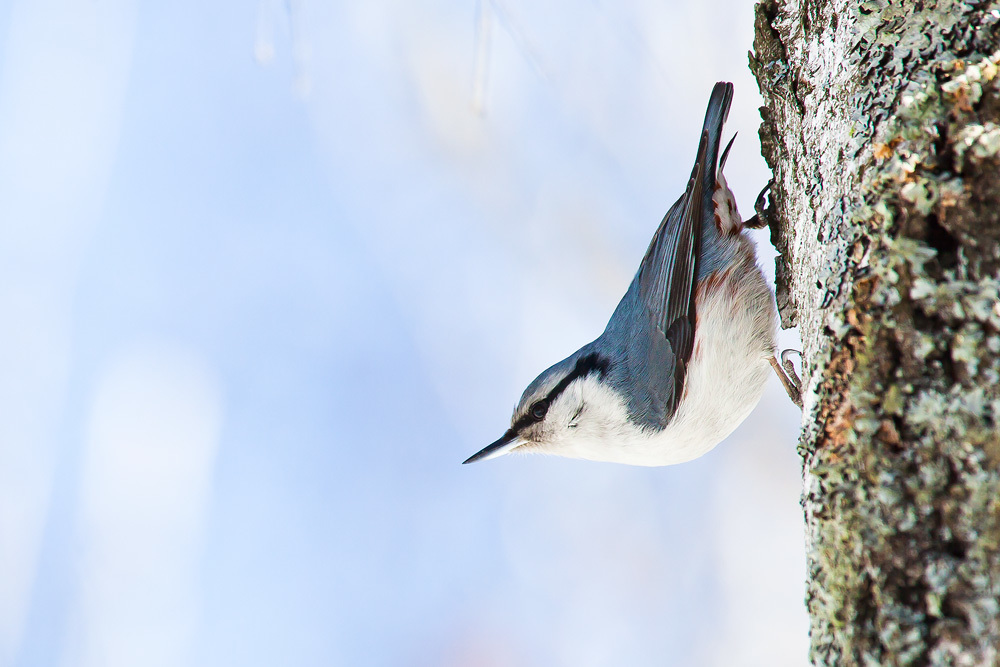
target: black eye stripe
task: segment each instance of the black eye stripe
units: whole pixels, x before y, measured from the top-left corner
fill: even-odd
[[[546,399],[550,404],[576,379],[587,376],[595,372],[601,377],[607,372],[609,365],[608,361],[600,356],[596,353],[591,353],[579,359],[576,364],[572,372],[569,374],[550,391]]]
[[[512,430],[516,432],[531,424],[539,422],[543,419],[548,408],[558,397],[574,380],[595,373],[600,377],[607,373],[610,365],[607,359],[601,357],[596,353],[591,353],[579,359],[571,372],[554,387],[545,398],[535,402],[526,414],[519,418],[512,426]],[[539,418],[534,415],[535,409],[540,407],[544,404],[544,410]]]

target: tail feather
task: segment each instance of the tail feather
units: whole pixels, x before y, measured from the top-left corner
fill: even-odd
[[[702,172],[701,205],[701,216],[698,231],[697,247],[698,247],[696,272],[697,280],[701,280],[724,264],[728,243],[715,221],[715,206],[713,202],[719,166],[719,154],[724,124],[728,115],[734,92],[733,84],[726,82],[717,82],[714,87],[707,108],[701,136],[707,137],[707,144]]]
[[[707,158],[702,174],[703,221],[707,222],[714,218],[714,207],[712,202],[717,176],[717,170],[723,127],[728,115],[733,96],[734,88],[732,83],[724,82],[718,82],[714,86],[706,112],[703,128],[703,132],[708,134]]]

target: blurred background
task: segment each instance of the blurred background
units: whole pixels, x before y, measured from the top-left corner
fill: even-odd
[[[393,0],[138,3],[131,0],[6,0],[0,8],[0,665],[370,665],[405,666],[804,665],[807,642],[796,410],[773,377],[758,410],[719,448],[693,463],[656,470],[520,455],[465,467],[459,463],[503,432],[522,389],[539,371],[596,337],[625,289],[657,224],[687,181],[709,92],[717,79],[737,85],[727,130],[740,132],[726,169],[745,216],[770,175],[759,153],[757,88],[746,66],[753,25],[751,0],[665,1]],[[757,236],[763,269],[773,276],[773,253],[764,231]]]

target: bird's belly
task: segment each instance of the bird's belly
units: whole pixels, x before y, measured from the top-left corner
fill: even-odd
[[[687,370],[683,393],[673,417],[664,429],[628,427],[602,438],[603,442],[582,443],[575,455],[581,458],[647,466],[668,465],[685,462],[705,454],[735,430],[759,402],[770,373],[769,358],[775,354],[777,315],[771,291],[751,255],[748,262],[740,262],[730,270],[712,274],[698,284],[696,295],[697,321],[694,348]]]

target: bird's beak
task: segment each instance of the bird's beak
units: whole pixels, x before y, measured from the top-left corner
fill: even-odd
[[[467,464],[483,460],[487,460],[502,456],[508,453],[525,442],[512,430],[508,430],[501,438],[481,450],[462,463]]]

